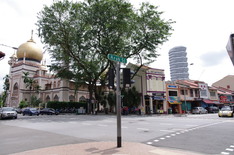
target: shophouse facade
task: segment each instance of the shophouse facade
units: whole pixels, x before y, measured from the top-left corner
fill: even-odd
[[[135,83],[131,86],[135,86],[137,91],[140,92],[141,98],[141,103],[139,108],[141,108],[142,112],[146,114],[153,114],[151,113],[159,114],[166,113],[167,109],[165,97],[166,93],[165,86],[165,77],[164,70],[160,69],[153,68],[146,66],[142,66],[140,67],[134,64],[129,63],[126,68],[130,68],[135,71],[138,70],[136,75],[134,76],[133,80],[135,80]]]
[[[166,96],[167,100],[168,112],[169,113],[171,108],[171,113],[176,113],[183,114],[181,113],[191,112],[192,108],[200,106],[206,108],[210,106],[222,106],[222,103],[219,102],[218,92],[216,88],[212,87],[209,87],[206,83],[201,81],[187,80],[178,80],[174,82],[167,82],[166,85]]]

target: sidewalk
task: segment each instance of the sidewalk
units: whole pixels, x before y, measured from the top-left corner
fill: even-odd
[[[175,149],[170,149],[155,147],[148,145],[140,143],[128,142],[124,142],[122,143],[122,147],[118,148],[116,142],[92,142],[90,143],[84,143],[67,145],[50,147],[27,151],[19,153],[11,154],[12,155],[203,155],[197,153],[186,151],[179,150]]]

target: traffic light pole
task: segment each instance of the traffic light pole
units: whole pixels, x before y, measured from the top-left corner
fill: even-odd
[[[116,65],[116,100],[117,116],[117,147],[121,147],[122,145],[121,130],[121,97],[120,82],[120,62],[117,62]]]

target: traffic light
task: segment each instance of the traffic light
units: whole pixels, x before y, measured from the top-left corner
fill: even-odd
[[[123,85],[124,89],[127,83],[128,84],[131,86],[131,84],[135,82],[135,81],[131,79],[131,77],[134,72],[129,69],[131,68],[123,68]]]
[[[109,88],[115,89],[114,88],[114,83],[115,75],[113,67],[112,69],[109,69],[108,74],[108,84]]]

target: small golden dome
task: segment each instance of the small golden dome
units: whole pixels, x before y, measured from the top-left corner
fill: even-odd
[[[34,39],[31,39],[25,43],[21,44],[18,48],[17,53],[17,58],[19,59],[23,59],[25,55],[25,57],[26,59],[31,60],[35,60],[40,62],[42,60],[43,56],[42,49],[36,45],[36,43],[32,40]]]

